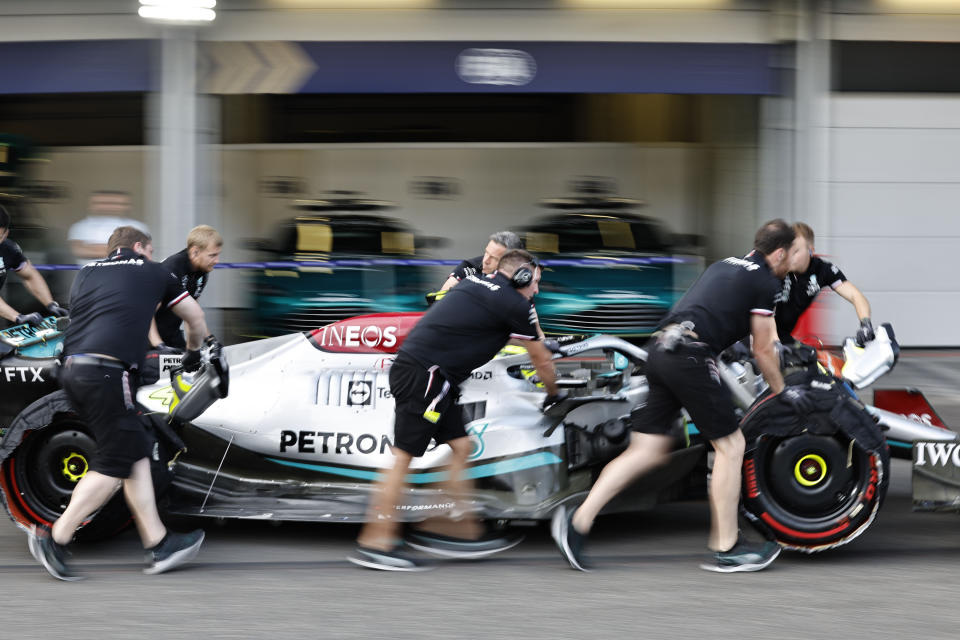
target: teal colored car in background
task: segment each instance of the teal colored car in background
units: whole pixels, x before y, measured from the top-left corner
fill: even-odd
[[[678,253],[675,238],[657,219],[611,210],[629,206],[636,202],[620,198],[596,200],[575,198],[578,210],[550,215],[517,230],[525,239],[527,248],[545,262],[545,268],[535,302],[543,331],[550,334],[604,334],[641,337],[649,335],[702,270],[702,259],[694,255]]]
[[[369,313],[421,311],[426,307],[424,295],[436,278],[431,268],[418,259],[418,249],[432,240],[417,236],[413,229],[401,220],[365,212],[388,208],[389,203],[349,198],[296,202],[295,206],[301,215],[282,223],[273,242],[260,248],[268,251],[272,261],[254,275],[253,335],[267,336],[314,329],[345,318]]]

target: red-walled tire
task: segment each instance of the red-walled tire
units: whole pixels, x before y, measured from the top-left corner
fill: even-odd
[[[888,482],[889,459],[862,449],[841,433],[830,435],[817,435],[806,432],[795,436],[779,437],[762,434],[748,445],[744,460],[743,497],[745,509],[770,530],[783,547],[809,553],[818,552],[845,544],[864,532],[873,521],[885,495]]]
[[[65,510],[75,485],[88,469],[89,461],[96,448],[95,439],[78,419],[61,415],[48,427],[31,431],[8,459],[4,461],[2,470],[6,487],[10,489],[8,497],[20,513],[35,524],[50,524]],[[78,530],[76,538],[83,541],[101,540],[113,536],[128,525],[131,519],[123,499],[122,492],[118,492],[106,505]]]

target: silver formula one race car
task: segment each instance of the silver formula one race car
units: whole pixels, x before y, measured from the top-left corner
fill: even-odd
[[[191,378],[163,355],[149,359],[138,397],[145,424],[155,433],[154,480],[166,513],[211,517],[334,522],[362,522],[372,486],[381,469],[391,467],[393,404],[387,379],[393,356],[421,314],[397,314],[354,317],[311,331],[235,345],[205,355],[204,368]],[[529,524],[548,519],[558,505],[581,500],[604,464],[627,446],[632,414],[646,401],[645,350],[618,338],[599,336],[559,345],[556,362],[560,385],[571,392],[568,398],[544,412],[539,408],[544,397],[525,350],[507,348],[464,382],[459,400],[474,447],[467,473],[477,484],[468,506],[484,518],[504,524]],[[719,363],[725,380],[744,405],[742,424],[750,442],[744,469],[744,514],[786,546],[808,552],[840,545],[862,533],[874,519],[885,489],[889,459],[881,428],[841,379],[828,374],[815,362],[786,362],[792,383],[810,385],[817,393],[817,411],[801,420],[763,392],[762,380],[748,374],[743,362]],[[0,496],[12,518],[22,526],[53,520],[65,507],[74,483],[82,476],[96,444],[59,390],[34,401],[14,419],[0,445]],[[609,506],[608,512],[644,509],[664,500],[703,495],[709,446],[701,441],[695,425],[679,417],[674,430],[676,446],[668,464],[638,482]],[[397,516],[413,522],[461,509],[437,486],[445,477],[449,448],[441,444],[415,460],[408,478],[410,488]],[[118,496],[80,531],[98,538],[120,529],[129,519]]]

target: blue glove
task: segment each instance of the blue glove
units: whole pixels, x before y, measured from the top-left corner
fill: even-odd
[[[28,324],[35,326],[40,326],[43,322],[43,316],[37,312],[26,314],[21,314],[16,317],[15,324]]]
[[[799,416],[805,416],[812,412],[814,408],[813,400],[808,389],[800,386],[787,386],[779,395],[780,400],[789,405]]]

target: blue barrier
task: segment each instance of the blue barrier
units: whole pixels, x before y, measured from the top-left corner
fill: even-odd
[[[216,265],[216,269],[289,269],[303,267],[335,268],[341,267],[392,266],[454,266],[460,264],[461,260],[374,258],[376,259],[344,259],[325,261],[280,261],[221,263]],[[695,263],[698,259],[668,256],[643,257],[563,259],[543,260],[539,262],[546,267],[559,266],[653,265]],[[68,271],[81,269],[81,265],[71,264],[52,264],[48,265],[34,265],[36,269],[43,271]]]

